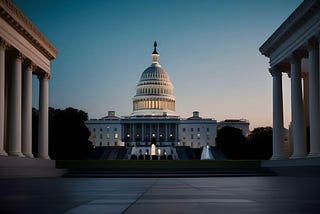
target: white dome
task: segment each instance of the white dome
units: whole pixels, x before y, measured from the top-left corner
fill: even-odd
[[[174,112],[175,110],[175,98],[173,94],[173,86],[166,71],[162,68],[158,61],[159,55],[156,50],[156,41],[154,47],[154,51],[152,54],[152,63],[142,74],[139,82],[137,85],[136,94],[133,99],[133,116],[155,116],[172,115],[176,116]]]

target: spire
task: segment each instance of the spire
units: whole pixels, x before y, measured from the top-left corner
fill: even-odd
[[[152,54],[152,64],[159,64],[158,61],[159,54],[158,53],[156,49],[157,45],[157,43],[155,40],[154,45],[154,50]]]

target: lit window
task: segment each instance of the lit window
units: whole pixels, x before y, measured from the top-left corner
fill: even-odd
[[[114,139],[118,139],[118,133],[115,133],[114,135]]]
[[[108,139],[110,139],[110,134],[108,132],[106,135],[107,140]]]
[[[197,139],[200,139],[201,135],[200,137],[200,133],[197,134]]]

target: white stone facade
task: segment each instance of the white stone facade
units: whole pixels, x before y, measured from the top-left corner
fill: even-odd
[[[4,155],[24,157],[33,157],[32,150],[32,75],[37,75],[39,80],[39,113],[38,146],[38,158],[49,159],[48,148],[48,107],[49,99],[48,95],[49,81],[51,73],[50,66],[50,61],[56,58],[57,50],[41,33],[21,11],[16,7],[12,1],[6,0],[0,0],[0,10],[1,14],[0,23],[0,155]]]
[[[149,146],[153,143],[159,146],[189,146],[192,148],[200,148],[207,145],[215,146],[215,141],[217,129],[217,124],[216,120],[212,119],[196,117],[194,116],[187,119],[182,119],[178,117],[141,117],[137,118],[131,117],[124,117],[120,118],[115,116],[108,116],[97,120],[93,119],[86,121],[85,123],[91,134],[89,140],[96,146]]]
[[[194,113],[193,111],[193,116],[187,119],[183,119],[180,121],[179,132],[180,133],[179,138],[180,140],[177,145],[180,146],[189,146],[192,148],[201,148],[208,145],[211,146],[215,146],[215,141],[217,130],[217,121],[213,119],[207,118],[203,118],[199,117],[199,112],[195,111]]]

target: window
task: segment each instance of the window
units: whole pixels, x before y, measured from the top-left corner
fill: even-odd
[[[199,132],[197,135],[197,139],[200,139],[201,136]]]
[[[197,128],[197,131],[200,132],[200,128]]]
[[[194,144],[193,146],[193,142],[191,142],[191,148],[193,148]]]
[[[210,134],[207,134],[206,137],[206,138],[209,142],[210,138]]]
[[[193,133],[192,135],[191,133],[190,139],[193,139],[194,137]]]
[[[211,131],[209,130],[211,129],[207,128],[207,132]]]
[[[100,148],[102,146],[102,142],[100,142]]]
[[[117,128],[114,128],[115,133],[117,130]]]
[[[93,132],[97,131],[95,130],[97,129],[93,128]]]
[[[100,139],[104,138],[103,137],[102,133],[101,135],[100,133]]]
[[[114,139],[118,139],[118,133],[115,133],[114,135]]]
[[[108,139],[110,139],[110,134],[108,132],[106,135],[107,140]]]
[[[182,131],[185,132],[186,130],[186,128],[183,128]]]
[[[100,128],[100,131],[102,131],[102,128]]]
[[[195,129],[191,128],[191,132],[193,132],[193,130]]]

